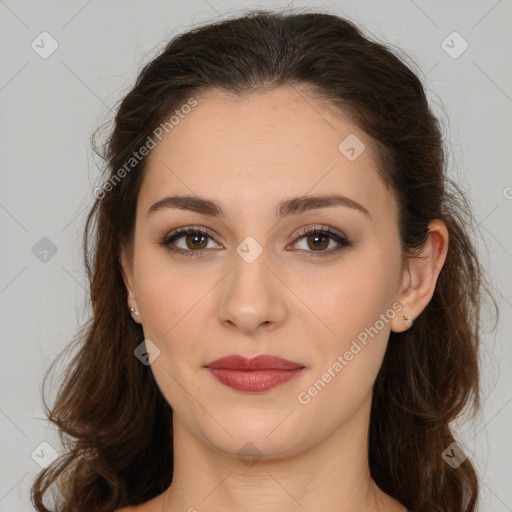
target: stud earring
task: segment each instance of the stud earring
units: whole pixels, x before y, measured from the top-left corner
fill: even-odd
[[[405,315],[403,315],[404,322],[405,321],[410,322],[411,326],[412,325],[415,319],[414,318],[410,318]]]
[[[135,315],[140,315],[140,310],[139,312],[138,308],[132,307],[130,307],[130,311]],[[136,302],[136,300],[131,291],[130,292],[130,299]]]

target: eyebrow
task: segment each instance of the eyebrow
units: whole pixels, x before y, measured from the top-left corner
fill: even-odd
[[[279,203],[274,209],[274,216],[278,220],[287,216],[299,214],[310,210],[331,207],[343,206],[357,210],[372,218],[370,212],[361,204],[345,196],[337,194],[331,194],[329,195],[303,196],[285,200]],[[192,211],[208,215],[220,217],[225,215],[220,205],[217,201],[211,200],[197,196],[187,195],[172,195],[164,198],[158,201],[149,208],[148,212],[148,216],[154,212],[168,208],[173,208]]]

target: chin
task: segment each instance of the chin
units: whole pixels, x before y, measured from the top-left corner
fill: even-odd
[[[205,441],[220,452],[229,455],[237,454],[241,449],[249,443],[254,445],[256,453],[269,455],[290,452],[297,444],[299,434],[306,435],[296,424],[298,415],[282,408],[269,410],[242,408],[235,410],[231,407],[224,415],[222,409],[217,407],[215,415],[215,421],[210,421],[206,424],[197,424],[198,430]]]

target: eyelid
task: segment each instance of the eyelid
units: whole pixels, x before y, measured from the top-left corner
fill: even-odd
[[[311,224],[301,228],[291,236],[293,236],[293,241],[296,241],[300,237],[312,231],[325,231],[339,236],[340,238],[349,239],[349,237],[344,233],[330,226],[316,223],[318,224]],[[168,239],[177,234],[185,234],[189,232],[204,232],[217,243],[217,235],[210,229],[206,227],[198,225],[189,225],[175,228],[163,238]]]
[[[342,232],[330,226],[324,225],[309,225],[303,228],[296,232],[294,236],[294,240],[300,237],[313,231],[327,232],[330,234],[336,235],[340,237],[348,240],[348,236],[347,236]]]
[[[215,242],[216,244],[221,245],[217,240],[217,235],[213,233],[213,231],[206,227],[193,225],[188,225],[190,226],[179,227],[173,230],[168,234],[164,236],[161,242],[159,242],[161,245],[168,246],[170,243],[187,235],[190,234],[198,233],[206,235],[209,239]],[[207,252],[203,249],[202,251],[194,251],[190,250],[185,252]]]
[[[336,253],[342,249],[353,246],[352,240],[342,232],[330,226],[316,224],[303,227],[293,235],[293,240],[286,247],[297,243],[307,235],[315,234],[315,232],[323,234],[336,242],[338,247],[325,251],[309,251],[299,250],[295,252],[309,253],[311,257],[320,256],[327,256]],[[216,244],[223,245],[217,242],[216,236],[211,230],[205,227],[196,225],[191,225],[180,227],[173,230],[167,235],[163,239],[159,244],[165,246],[169,252],[190,255],[204,256],[210,253],[213,249],[186,250],[179,248],[171,248],[170,244],[176,240],[181,238],[189,234],[199,233],[205,235]]]

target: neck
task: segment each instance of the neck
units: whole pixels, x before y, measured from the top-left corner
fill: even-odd
[[[223,454],[191,433],[189,429],[175,417],[173,422],[174,440],[174,474],[172,484],[163,495],[162,511],[169,512],[179,510],[194,512],[204,510],[215,512],[235,510],[239,512],[279,512],[283,510],[300,512],[318,510],[325,512],[402,512],[406,509],[392,498],[381,491],[371,478],[368,462],[368,417],[336,431],[328,438],[306,450],[299,451],[292,456],[241,460],[234,454]]]

